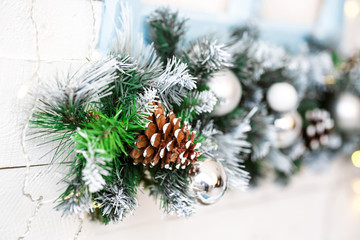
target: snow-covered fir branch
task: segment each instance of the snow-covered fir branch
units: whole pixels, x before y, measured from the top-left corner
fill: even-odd
[[[76,149],[76,153],[81,154],[86,161],[85,167],[82,171],[82,179],[89,188],[89,192],[96,192],[101,190],[106,183],[103,177],[109,175],[110,168],[106,166],[106,163],[112,160],[106,156],[105,150],[96,148],[97,143],[91,140],[88,136],[86,132],[78,129],[77,133],[81,136],[84,141],[82,143],[78,142],[78,144],[86,145],[86,150],[82,150]]]
[[[92,210],[91,206],[92,202],[91,198],[91,194],[88,190],[88,188],[84,188],[81,182],[81,179],[76,178],[68,182],[68,188],[72,190],[67,195],[63,197],[61,201],[56,207],[56,209],[63,212],[63,215],[70,215],[74,214],[79,215],[84,213],[84,212],[88,213]]]
[[[110,184],[106,184],[103,190],[99,192],[95,200],[99,204],[102,211],[102,215],[114,222],[122,221],[124,219],[128,216],[133,214],[134,211],[138,204],[134,191],[124,184],[122,179],[119,174],[117,180]]]
[[[190,63],[195,65],[199,65],[207,70],[207,72],[213,72],[218,71],[224,68],[233,67],[232,60],[232,56],[227,50],[226,44],[221,44],[216,40],[212,40],[207,37],[199,39],[194,42],[190,44],[190,48],[187,52],[187,56],[189,57]]]
[[[294,169],[294,165],[291,159],[278,149],[274,147],[271,147],[269,152],[266,157],[269,161],[270,164],[276,169],[286,174],[290,174],[293,169]]]
[[[310,54],[306,56],[308,61],[309,61],[309,66],[307,78],[308,78],[308,89],[314,91],[309,94],[315,96],[318,94],[316,91],[320,90],[324,91],[328,83],[324,82],[327,80],[326,76],[332,74],[334,70],[334,65],[333,63],[331,54],[327,52],[319,52],[314,54]]]
[[[184,178],[179,171],[173,171],[165,170],[157,172],[154,177],[156,181],[158,181],[161,186],[162,187],[154,186],[151,190],[154,196],[160,195],[163,203],[162,206],[166,214],[175,214],[178,216],[189,217],[196,213],[195,206],[196,202],[194,192],[191,191],[187,182]]]
[[[113,24],[115,25],[116,37],[113,46],[113,51],[118,54],[121,54],[125,56],[132,56],[133,54],[133,46],[135,39],[134,40],[134,35],[133,28],[134,30],[132,12],[129,6],[128,2],[121,1],[120,6],[121,12],[120,12],[118,20],[119,24]]]
[[[157,90],[152,88],[145,88],[143,94],[140,93],[139,96],[136,101],[136,108],[142,118],[143,119],[139,119],[139,120],[144,122],[147,118],[148,117],[152,115],[155,110],[156,107],[157,106],[152,103],[159,100],[159,98],[157,95]]]
[[[252,144],[252,148],[251,161],[255,161],[263,158],[269,153],[272,142],[271,140],[275,130],[272,124],[273,118],[267,115],[261,111],[258,111],[252,118],[251,122],[252,130],[248,134],[248,141]]]
[[[304,95],[309,86],[308,75],[309,70],[310,68],[310,64],[306,57],[301,55],[299,56],[294,56],[288,57],[287,63],[283,71],[283,75],[292,80],[292,82],[297,91],[299,98],[301,99]]]
[[[196,97],[197,101],[197,105],[195,106],[194,107],[197,114],[208,113],[212,112],[214,109],[215,105],[216,105],[218,100],[213,92],[209,90],[204,90],[206,91],[200,91],[202,92],[197,91],[193,93],[195,99]]]
[[[136,63],[138,67],[138,71],[144,71],[153,76],[158,76],[162,68],[162,64],[161,59],[157,57],[155,48],[154,48],[153,44],[147,45],[144,42],[142,34],[135,34],[133,31],[134,28],[133,23],[133,17],[132,10],[128,3],[121,2],[121,13],[119,19],[119,24],[115,24],[116,37],[114,41],[113,48],[114,53],[123,57],[126,56],[130,56],[132,62]]]
[[[229,188],[246,189],[249,181],[249,176],[247,172],[241,169],[241,165],[244,161],[241,156],[248,153],[251,146],[249,142],[246,141],[246,134],[251,128],[248,121],[246,120],[233,131],[233,132],[225,134],[220,131],[215,129],[211,120],[204,128],[201,133],[205,138],[201,147],[201,151],[206,155],[212,157],[218,161],[223,165],[228,178],[228,184]]]
[[[274,70],[279,69],[285,66],[286,53],[284,49],[280,47],[270,44],[260,40],[258,40],[249,47],[247,51],[247,56],[255,63],[253,66],[254,70],[253,71],[253,76],[255,80],[259,80],[262,74],[269,70]]]
[[[58,115],[58,109],[60,109],[65,105],[69,105],[77,107],[83,106],[87,106],[103,97],[110,95],[111,91],[109,84],[115,80],[116,76],[117,62],[115,58],[108,58],[106,59],[87,63],[68,79],[59,79],[55,82],[48,81],[43,83],[43,85],[38,88],[38,95],[41,100],[38,104],[36,112]]]
[[[156,78],[150,79],[147,83],[147,85],[154,88],[158,90],[158,94],[162,102],[166,109],[170,109],[173,103],[174,104],[180,105],[183,100],[184,96],[186,96],[187,92],[196,88],[195,78],[189,74],[187,64],[183,63],[174,56],[167,64],[164,70],[160,76]]]

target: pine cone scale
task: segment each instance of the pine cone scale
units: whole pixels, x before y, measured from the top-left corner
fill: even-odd
[[[181,118],[176,118],[175,114],[171,111],[166,116],[163,108],[160,103],[153,103],[156,107],[153,114],[148,120],[152,120],[145,126],[146,130],[139,134],[135,144],[136,148],[131,149],[130,155],[134,160],[134,164],[142,163],[151,167],[158,165],[162,168],[172,169],[174,167],[178,169],[180,168],[184,169],[189,165],[194,163],[201,154],[200,152],[196,151],[198,144],[194,144],[196,133],[189,130],[185,125],[181,127]]]

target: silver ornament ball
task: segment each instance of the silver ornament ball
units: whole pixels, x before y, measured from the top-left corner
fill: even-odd
[[[222,116],[227,114],[234,110],[240,102],[242,94],[242,88],[240,82],[236,76],[232,71],[228,70],[224,70],[217,73],[208,81],[208,85],[210,89],[215,95],[219,100],[217,105],[216,105],[215,109],[212,113],[216,116]]]
[[[194,166],[190,175],[191,183],[191,189],[195,192],[197,200],[202,204],[207,205],[213,204],[219,200],[224,194],[227,188],[227,177],[224,169],[222,164],[212,159],[209,158],[204,161],[197,162]]]
[[[268,90],[267,93],[267,101],[269,105],[274,111],[281,112],[288,112],[293,110],[297,107],[298,103],[298,95],[296,90],[291,84],[284,82],[280,82],[282,83],[276,83],[272,85],[271,86]]]
[[[335,116],[338,125],[345,130],[360,130],[360,98],[355,95],[351,93],[344,93],[336,100],[334,108]]]
[[[290,146],[295,143],[295,142],[300,135],[302,130],[302,119],[300,115],[296,112],[290,112],[288,113],[278,113],[275,117],[274,121],[275,133],[273,144],[275,147],[280,148],[286,148]]]

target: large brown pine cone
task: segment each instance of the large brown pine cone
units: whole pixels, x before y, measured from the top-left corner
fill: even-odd
[[[202,154],[196,150],[200,145],[200,143],[194,143],[196,132],[191,132],[185,125],[180,128],[181,118],[176,118],[175,114],[171,110],[165,118],[165,112],[160,102],[154,102],[156,109],[151,117],[151,121],[146,125],[147,129],[140,134],[137,138],[138,141],[135,144],[138,149],[132,148],[130,154],[134,160],[134,164],[142,163],[151,167],[153,167],[159,164],[163,168],[171,169],[174,167],[178,169],[180,168],[184,169],[189,165],[195,163],[198,159],[196,158]]]

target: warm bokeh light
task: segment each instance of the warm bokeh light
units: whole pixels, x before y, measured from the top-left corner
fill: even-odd
[[[358,212],[360,212],[360,196],[355,196],[353,200],[353,205],[354,209]]]
[[[352,18],[356,17],[359,14],[360,10],[359,2],[355,0],[350,0],[345,3],[345,5],[344,10],[347,17]]]
[[[354,166],[360,168],[360,151],[358,151],[360,150],[356,151],[352,154],[351,159],[352,161]]]
[[[352,188],[354,193],[360,195],[360,178],[357,178],[353,180],[352,183]]]

